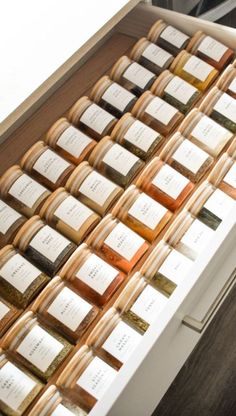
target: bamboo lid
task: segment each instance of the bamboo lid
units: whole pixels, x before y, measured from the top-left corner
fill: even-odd
[[[115,218],[113,217],[111,213],[105,216],[87,238],[86,243],[92,247],[96,248],[98,241],[103,241],[103,239],[105,239],[111,228],[115,222]]]
[[[40,211],[39,214],[41,218],[45,218],[46,220],[50,219],[51,214],[52,214],[57,207],[57,205],[65,199],[64,197],[65,195],[65,197],[71,195],[62,187],[60,187],[53,192],[52,192],[48,198],[47,198]]]
[[[96,83],[92,89],[91,94],[90,92],[90,97],[94,102],[98,103],[98,102],[105,91],[113,82],[109,77],[108,75],[105,75],[99,79]]]
[[[88,346],[87,345],[83,345],[74,355],[70,360],[58,378],[55,384],[59,387],[70,386],[75,376],[79,374],[81,370],[85,367],[90,358],[92,358],[92,352]]]
[[[113,140],[120,141],[120,139],[124,132],[135,120],[131,113],[127,112],[129,113],[125,113],[118,121],[113,129],[111,133],[111,137]]]
[[[24,328],[27,329],[26,325],[27,325],[30,320],[34,318],[34,315],[32,311],[27,311],[16,321],[3,337],[2,340],[1,345],[3,349],[8,349],[13,339],[15,340],[19,331],[20,331]]]
[[[132,60],[126,56],[124,55],[123,54],[113,66],[110,73],[110,78],[115,81],[118,82],[119,82],[121,76],[126,69],[131,63],[132,65]]]
[[[106,152],[114,143],[111,138],[110,136],[105,136],[98,142],[90,155],[89,160],[88,160],[90,165],[91,165],[95,168],[99,166],[100,162],[102,161],[104,156]]]
[[[48,148],[43,141],[38,141],[32,146],[30,148],[23,156],[20,162],[20,166],[21,166],[23,170],[25,168],[28,161],[29,160],[33,157],[33,160],[38,154],[38,152],[44,148],[45,148],[45,151]]]
[[[106,337],[106,335],[110,333],[115,326],[120,317],[117,311],[114,307],[111,307],[101,318],[98,322],[97,324],[91,332],[85,342],[90,347],[94,346],[96,348],[99,344],[103,342]]]
[[[47,132],[44,141],[48,144],[55,144],[55,143],[58,138],[70,125],[69,121],[64,117],[62,117],[55,122]]]
[[[176,67],[180,62],[183,58],[185,56],[190,56],[190,55],[186,50],[182,50],[182,51],[178,53],[178,54],[173,61],[170,66],[170,68],[169,68],[171,72],[174,72],[176,68]]]
[[[62,268],[58,273],[61,278],[63,278],[67,275],[70,270],[75,264],[78,260],[80,264],[83,260],[85,256],[86,257],[89,252],[89,248],[87,244],[86,243],[82,243],[73,253]]]
[[[138,118],[140,115],[152,98],[156,98],[155,97],[151,92],[152,91],[147,90],[141,95],[134,105],[132,111],[132,115]]]
[[[35,215],[32,217],[23,224],[20,229],[17,233],[13,241],[13,246],[15,247],[19,247],[19,249],[24,251],[23,248],[25,242],[27,245],[27,239],[29,239],[34,231],[38,229],[39,228],[35,226],[37,225],[39,226],[44,225],[44,224],[39,215]]]
[[[140,59],[139,58],[142,54],[142,53],[147,45],[150,44],[150,43],[147,38],[143,37],[137,41],[133,47],[130,53],[130,58],[134,60]]]
[[[166,24],[162,19],[159,19],[152,25],[148,33],[147,38],[152,41],[155,42],[157,40],[158,36],[164,28],[165,28]]]
[[[74,192],[76,187],[79,186],[88,175],[89,173],[93,171],[93,169],[89,164],[87,161],[83,161],[76,167],[68,179],[65,185],[66,190]]]
[[[201,31],[197,31],[190,40],[186,48],[187,51],[191,53],[194,53],[195,51],[195,47],[198,45],[196,45],[203,35],[204,36],[206,35]]]
[[[83,96],[75,102],[75,103],[71,108],[68,113],[68,120],[74,124],[77,124],[82,114],[92,103],[88,96]]]
[[[58,393],[59,396],[59,392],[56,386],[54,385],[50,385],[47,389],[38,400],[32,409],[29,413],[28,416],[42,416],[41,411],[42,413],[45,409],[45,407],[55,394]]]
[[[136,299],[142,291],[147,284],[147,283],[144,278],[140,271],[137,271],[131,278],[118,297],[114,304],[114,308],[118,309],[119,310],[121,314],[126,311],[130,304],[132,303],[133,299]]]
[[[51,298],[54,294],[54,289],[64,285],[64,284],[60,276],[55,276],[46,286],[42,291],[37,297],[35,301],[33,303],[30,309],[32,311],[35,313],[37,312],[42,304],[47,298]]]
[[[127,211],[127,205],[128,203],[133,201],[134,200],[136,195],[140,194],[140,192],[136,185],[133,184],[128,187],[119,199],[112,210],[111,213],[113,216],[120,218],[123,216],[124,211]]]

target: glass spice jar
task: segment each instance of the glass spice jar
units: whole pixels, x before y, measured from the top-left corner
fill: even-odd
[[[181,253],[170,246],[162,240],[158,244],[153,250],[147,258],[140,270],[140,273],[158,289],[170,296],[177,287],[187,276],[190,270],[193,265],[193,261],[188,258]]]
[[[233,139],[233,134],[228,130],[197,109],[193,109],[185,118],[181,124],[178,128],[178,131],[186,138],[187,138],[212,156],[217,157],[225,147]]]
[[[5,200],[14,208],[21,213],[27,217],[37,214],[47,198],[51,193],[50,191],[26,174],[22,170],[19,165],[14,165],[5,172],[0,179],[0,193],[1,197]]]
[[[19,250],[25,254],[26,258],[37,266],[49,276],[53,276],[60,269],[76,248],[76,245],[49,226],[42,221],[39,216],[34,216],[27,221],[17,234],[12,245],[19,248]]]
[[[157,290],[146,281],[140,272],[136,272],[129,281],[128,283],[120,294],[114,305],[121,314],[122,319],[134,328],[143,334],[146,332],[149,327],[157,318],[168,302],[168,297]]]
[[[155,157],[148,163],[146,167],[136,181],[137,187],[144,191],[151,197],[162,204],[167,208],[173,211],[179,208],[184,201],[193,189],[195,185],[187,178],[167,164],[164,163],[159,157]]]
[[[236,132],[236,100],[228,94],[221,91],[216,87],[213,87],[202,102],[199,107],[199,111],[201,111],[210,117],[221,125],[235,134]]]
[[[186,34],[172,26],[167,24],[162,20],[157,20],[152,26],[148,33],[147,37],[151,42],[155,43],[172,54],[172,55],[176,55],[183,49],[185,49],[188,44],[190,38]]]
[[[123,321],[120,315],[114,307],[112,307],[103,315],[86,340],[86,344],[93,349],[94,353],[113,367],[119,370],[125,362],[127,362],[142,339],[142,335]]]
[[[216,187],[220,189],[231,197],[231,198],[236,199],[236,163],[234,159],[230,157],[227,153],[224,153],[218,161],[209,175],[207,179],[212,184]]]
[[[43,321],[49,326],[60,333],[74,343],[77,342],[82,335],[89,326],[93,322],[99,311],[98,308],[89,303],[80,296],[64,281],[58,276],[55,276],[51,281],[44,289],[36,299],[31,307],[32,312],[39,314],[42,321]]]
[[[123,273],[113,267],[101,258],[94,254],[87,244],[83,243],[77,249],[59,272],[60,277],[69,281],[74,288],[85,298],[94,304],[101,306],[108,302],[108,301],[112,296],[124,280],[125,276]]]
[[[182,120],[185,117],[176,108],[169,104],[159,97],[153,95],[150,91],[146,91],[138,100],[133,108],[132,113],[134,117],[136,117],[146,124],[152,128],[165,136],[171,133]]]
[[[168,68],[172,62],[174,58],[170,53],[151,42],[146,38],[143,37],[136,42],[130,53],[130,58],[135,61],[136,61],[143,66],[148,69],[155,74],[158,75],[164,70]]]
[[[184,137],[178,132],[176,132],[167,143],[159,155],[162,160],[167,163],[194,183],[197,183],[208,170],[211,167],[214,160],[210,155],[189,140]]]
[[[6,245],[12,242],[16,234],[21,227],[27,220],[28,219],[16,211],[7,204],[4,201],[0,200],[0,249]]]
[[[204,181],[191,197],[185,207],[192,214],[209,227],[216,230],[221,223],[229,214],[235,206],[235,201],[229,196],[223,192],[219,189],[217,189],[211,184],[207,181]]]
[[[47,199],[40,212],[41,218],[45,219],[47,223],[64,235],[76,244],[79,244],[99,222],[101,217],[71,195],[63,188],[59,188]]]
[[[51,127],[48,131],[45,137],[45,142],[63,157],[71,162],[75,165],[78,165],[81,161],[86,160],[96,144],[95,140],[91,138],[86,134],[74,127],[67,119],[63,117],[56,121]]]
[[[140,158],[144,160],[148,159],[155,154],[158,149],[162,144],[165,138],[155,130],[133,117],[131,113],[125,113],[117,123],[111,133],[111,137],[115,142],[119,143]]]
[[[110,73],[110,78],[115,81],[121,85],[129,91],[138,96],[140,96],[145,90],[150,89],[151,86],[156,79],[156,75],[152,72],[138,63],[133,61],[126,56],[122,56],[113,66]]]
[[[224,71],[219,78],[216,84],[216,87],[222,91],[226,92],[229,95],[236,99],[236,68],[231,65],[229,65]]]
[[[70,343],[60,335],[51,329],[47,328],[41,323],[37,319],[33,312],[29,311],[22,315],[8,331],[4,336],[2,340],[2,348],[10,351],[12,356],[16,358],[19,362],[44,381],[47,381],[62,363],[70,351],[72,347]]]
[[[73,105],[69,112],[68,117],[69,121],[80,129],[87,134],[97,140],[100,140],[104,136],[110,134],[113,128],[117,121],[115,117],[96,104],[91,101],[87,96],[83,96]]]
[[[93,231],[87,239],[87,244],[90,246],[109,263],[127,273],[131,271],[149,248],[149,244],[140,236],[110,214],[107,214]]]
[[[144,166],[144,162],[139,158],[128,150],[123,147],[119,144],[114,142],[108,135],[99,142],[91,154],[89,158],[89,162],[94,168],[120,186],[124,188],[128,186],[141,170]]]
[[[43,384],[27,371],[17,364],[15,363],[0,349],[0,409],[1,415],[12,416],[22,416],[38,395],[43,388]]]
[[[229,64],[232,60],[234,56],[234,51],[225,45],[210,36],[207,35],[201,31],[197,31],[191,39],[188,44],[186,49],[192,54],[197,56],[211,65],[220,71]]]
[[[167,102],[178,109],[181,113],[185,114],[194,106],[201,96],[201,94],[199,90],[178,76],[175,75],[166,69],[155,81],[150,89],[153,94],[160,97]]]
[[[88,162],[82,162],[75,170],[68,180],[66,184],[66,188],[69,192],[83,203],[96,212],[102,216],[106,214],[106,213],[120,196],[123,192],[123,189],[99,173],[90,166]]]
[[[83,345],[75,354],[66,366],[57,380],[56,384],[60,389],[66,393],[67,397],[71,399],[75,403],[82,405],[89,412],[99,399],[101,399],[114,380],[118,372],[112,367],[100,358],[94,355],[91,349],[87,345]]]
[[[63,186],[74,169],[76,167],[64,159],[45,145],[43,141],[38,141],[25,153],[21,160],[20,167],[31,175],[37,180],[44,185],[53,190],[54,190],[60,186]]]
[[[29,304],[49,281],[49,277],[42,272],[21,255],[12,245],[8,245],[0,250],[0,281],[1,289],[7,299],[13,304],[21,308],[26,308]]]
[[[196,56],[192,55],[184,50],[177,55],[175,59],[172,63],[170,67],[170,71],[182,78],[186,81],[191,84],[199,90],[205,92],[211,85],[215,81],[219,74],[219,72],[211,65]]]
[[[135,185],[131,185],[124,193],[112,210],[112,215],[116,217],[134,231],[150,242],[152,242],[159,234],[172,217],[172,213],[156,201],[138,189]]]
[[[235,160],[236,160],[236,137],[235,137],[230,145],[227,150],[227,154]]]
[[[109,76],[105,75],[97,81],[92,90],[90,96],[91,100],[92,100],[113,115],[119,119],[125,112],[130,111],[137,100],[137,98],[134,94],[127,90],[123,87],[110,79]]]
[[[0,337],[4,336],[3,335],[19,316],[20,315],[22,311],[18,309],[0,296]]]

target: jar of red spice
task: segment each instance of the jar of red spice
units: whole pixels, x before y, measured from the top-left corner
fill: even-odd
[[[234,199],[236,199],[236,163],[233,158],[229,157],[227,153],[224,153],[218,161],[209,175],[207,179],[212,184],[216,187],[220,189]]]

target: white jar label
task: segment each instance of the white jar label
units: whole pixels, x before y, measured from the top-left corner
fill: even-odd
[[[46,188],[25,174],[23,174],[15,181],[8,191],[10,195],[11,195],[28,207],[32,208],[35,203],[47,190]]]
[[[165,101],[158,97],[154,97],[148,105],[145,110],[145,112],[160,122],[165,125],[168,125],[169,123],[172,119],[178,112],[178,110],[171,105],[165,102]]]
[[[236,123],[236,100],[232,97],[225,93],[224,92],[215,105],[213,109],[221,114],[228,119],[235,123]]]
[[[141,340],[143,336],[140,334],[125,323],[120,321],[116,326],[108,337],[105,342],[102,346],[102,348],[122,363],[126,362],[132,354]]]
[[[66,287],[61,290],[61,291],[54,300],[51,304],[48,309],[48,313],[54,317],[71,330],[74,331],[76,330],[91,310],[92,306],[86,301],[70,289]]]
[[[169,299],[151,286],[147,285],[141,293],[137,299],[132,306],[130,310],[150,325],[157,317],[159,313],[163,310]]]
[[[142,150],[146,152],[147,152],[157,138],[160,137],[159,133],[158,133],[154,130],[140,121],[139,120],[135,120],[134,122],[129,128],[126,132],[124,136],[124,139],[129,142],[140,148]]]
[[[146,241],[137,234],[122,223],[118,223],[111,232],[105,240],[104,243],[121,256],[125,258],[126,260],[130,261],[141,247],[144,243]]]
[[[162,68],[171,57],[172,59],[172,55],[163,49],[153,43],[150,43],[145,49],[142,54],[143,58],[144,57],[155,64],[159,67]]]
[[[177,100],[184,104],[187,104],[192,97],[198,90],[190,84],[179,77],[178,76],[174,76],[170,82],[167,85],[164,90],[166,93],[173,97]]]
[[[201,251],[203,251],[206,246],[214,235],[214,231],[209,227],[197,219],[195,219],[189,228],[180,241],[187,246],[192,250],[198,255]]]
[[[161,168],[152,181],[153,185],[160,189],[160,190],[174,199],[177,199],[178,197],[184,189],[190,182],[188,179],[174,169],[169,166],[170,165],[165,164]]]
[[[81,267],[76,273],[76,277],[89,286],[94,290],[102,296],[106,290],[117,276],[119,272],[95,254],[91,254],[89,257]]]
[[[160,268],[159,268],[158,272],[176,284],[177,285],[181,283],[188,273],[190,268],[193,264],[193,261],[188,258],[179,252],[173,249],[164,261]]]
[[[102,96],[102,99],[120,111],[124,111],[128,105],[132,100],[136,98],[135,95],[134,95],[124,88],[118,84],[114,82],[106,89],[106,90]]]
[[[216,61],[219,62],[222,57],[228,49],[226,46],[209,36],[206,36],[199,45],[198,47],[198,51],[202,52],[203,54]]]
[[[49,149],[48,149],[42,153],[33,166],[33,169],[49,180],[53,183],[55,183],[62,174],[70,165],[69,163],[54,152]]]
[[[209,75],[214,69],[212,66],[195,56],[191,56],[187,61],[183,67],[183,70],[193,76],[199,80],[203,82],[206,80]]]
[[[160,37],[178,48],[182,47],[182,46],[189,38],[189,36],[188,36],[177,29],[169,25],[161,32]]]
[[[217,147],[223,148],[226,143],[232,138],[232,133],[211,119],[207,116],[203,116],[196,125],[192,131],[191,136],[192,136],[202,143],[206,145],[213,150],[219,148]]]
[[[27,375],[22,371],[11,363],[7,362],[0,370],[0,400],[6,404],[10,408],[17,412],[20,406],[30,393],[36,386],[36,382]]]
[[[219,189],[216,189],[208,199],[204,205],[204,208],[211,212],[215,215],[222,220],[226,218],[233,207],[236,207],[236,202],[230,197]]]
[[[18,253],[13,256],[4,264],[0,270],[0,276],[4,279],[19,291],[23,294],[32,283],[41,273],[39,269],[34,266]]]
[[[79,157],[84,150],[92,141],[92,139],[90,138],[85,134],[74,127],[70,126],[63,132],[57,141],[57,145],[63,149],[70,154],[77,158]]]
[[[133,62],[132,64],[128,66],[128,67],[123,74],[124,79],[125,78],[132,83],[142,89],[144,89],[146,86],[155,75],[150,71],[137,63],[138,62]]]
[[[16,351],[27,360],[41,371],[44,372],[47,370],[54,360],[63,349],[65,346],[52,336],[46,331],[38,325],[35,325],[28,333],[25,337],[23,341],[18,346]]]
[[[79,192],[86,196],[87,197],[101,206],[105,205],[104,204],[113,192],[117,189],[117,185],[95,171],[92,171],[83,182],[80,187]]]
[[[128,214],[135,218],[143,224],[152,230],[154,230],[161,221],[167,212],[167,209],[160,204],[144,193],[141,193],[136,200],[129,210]]]
[[[235,77],[230,84],[228,88],[229,90],[236,94],[236,75]]]
[[[50,412],[50,416],[73,416],[76,414],[74,413],[73,413],[67,408],[63,405],[62,404],[58,404],[58,405],[55,410],[51,413]],[[81,415],[82,416],[82,412]]]
[[[75,230],[79,230],[91,215],[93,215],[93,211],[87,207],[75,198],[72,196],[68,196],[58,207],[54,212],[54,216],[55,216],[61,220],[69,226]]]
[[[95,357],[84,371],[83,373],[79,378],[76,383],[87,392],[98,400],[100,400],[105,393],[108,388],[115,378],[118,372],[98,357]]]
[[[4,234],[8,233],[7,232],[10,228],[16,221],[22,217],[21,214],[20,214],[2,201],[0,199],[0,233]]]
[[[49,226],[46,225],[40,229],[30,242],[30,246],[36,250],[42,255],[51,261],[54,262],[57,258],[70,243],[70,241]]]
[[[115,143],[108,151],[104,157],[103,162],[124,176],[128,174],[129,172],[133,167],[140,159],[132,153],[123,147],[118,144]]]
[[[236,163],[234,163],[229,170],[225,176],[223,180],[224,182],[228,184],[234,188],[236,188]]]
[[[193,143],[186,139],[187,140],[184,140],[173,154],[172,157],[173,159],[195,174],[198,172],[201,167],[209,157],[209,155]]]
[[[2,320],[7,314],[10,310],[10,308],[1,301],[0,302],[0,320]]]
[[[93,103],[88,107],[82,115],[80,119],[80,123],[81,122],[99,134],[102,134],[105,129],[115,118],[114,116],[113,116],[102,108],[97,105],[97,104]]]

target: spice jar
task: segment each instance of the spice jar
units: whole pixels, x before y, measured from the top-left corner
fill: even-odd
[[[150,242],[154,240],[169,221],[172,216],[171,212],[168,210],[158,202],[139,190],[135,185],[131,185],[125,192],[116,204],[112,211],[112,215],[119,219],[130,228]]]
[[[169,52],[173,55],[177,55],[181,50],[186,48],[190,38],[186,34],[172,26],[167,24],[162,20],[157,20],[153,25],[149,31],[147,36],[150,41],[155,43]]]
[[[89,159],[89,163],[96,169],[114,182],[123,187],[127,187],[144,166],[144,162],[132,153],[117,143],[113,142],[109,136],[105,136],[98,144],[91,154]]]
[[[123,87],[110,79],[107,75],[105,75],[97,81],[92,90],[90,96],[91,100],[92,100],[110,113],[114,115],[115,117],[119,118],[126,112],[131,110],[133,106],[137,99],[137,98],[134,94],[127,90]]]
[[[171,167],[163,162],[159,157],[155,157],[152,161],[148,163],[146,167],[136,181],[136,185],[154,199],[159,202],[167,208],[173,211],[179,208],[184,201],[193,189],[195,185],[188,179],[176,170]]]
[[[0,199],[0,248],[4,247],[7,244],[12,242],[16,234],[20,228],[26,221],[27,219],[4,202]]]
[[[97,401],[101,399],[114,380],[118,372],[108,364],[100,358],[94,355],[91,349],[87,345],[83,345],[75,354],[64,369],[57,380],[56,384],[61,390],[65,391],[68,397],[75,403],[82,404],[85,409],[90,411]]]
[[[201,94],[199,90],[178,76],[174,75],[170,71],[166,70],[156,79],[151,88],[151,92],[156,95],[162,98],[167,102],[178,109],[182,113],[184,114],[190,110],[194,106],[201,96]]]
[[[19,316],[21,314],[21,310],[18,309],[0,296],[0,337],[1,337]]]
[[[90,248],[84,243],[77,248],[77,249],[59,272],[59,276],[69,281],[82,296],[98,306],[102,306],[108,301],[118,288],[125,278],[125,275],[116,269],[92,252]]]
[[[110,214],[108,214],[99,224],[88,237],[87,244],[89,245],[97,252],[109,263],[120,269],[126,273],[130,272],[149,248],[149,244],[140,236]]]
[[[223,192],[219,189],[217,189],[211,184],[207,181],[204,181],[194,194],[192,196],[186,205],[186,209],[206,225],[214,230],[216,230],[221,223],[229,214],[235,206],[235,201],[229,196]]]
[[[229,157],[227,153],[224,153],[218,161],[208,177],[207,180],[211,183],[216,187],[220,189],[234,199],[236,199],[236,163],[233,158]]]
[[[226,92],[229,95],[236,99],[236,68],[231,65],[229,65],[221,75],[216,84],[216,88],[217,87],[222,91]]]
[[[122,56],[113,66],[111,70],[110,77],[113,81],[115,81],[137,96],[140,96],[145,90],[150,89],[151,85],[152,85],[156,78],[155,74],[144,67],[138,63],[133,61],[126,56]]]
[[[111,207],[114,203],[120,196],[123,192],[123,189],[111,181],[100,174],[91,167],[88,162],[82,162],[75,170],[68,180],[66,184],[66,189],[83,203],[99,214],[103,216]]]
[[[94,103],[86,96],[79,98],[70,110],[68,116],[70,122],[77,126],[83,131],[90,136],[99,141],[104,135],[108,135],[111,131],[116,123],[117,119],[112,115],[108,112]]]
[[[71,344],[61,336],[51,329],[44,327],[44,325],[38,321],[33,312],[29,311],[22,315],[8,331],[4,336],[2,342],[2,348],[10,351],[12,355],[23,365],[43,380],[47,381],[52,374],[54,373],[64,360],[72,348]]]
[[[0,193],[1,197],[5,200],[14,208],[20,212],[27,217],[31,217],[33,215],[38,213],[41,207],[45,201],[51,193],[50,191],[26,174],[21,170],[20,166],[15,165],[10,168],[4,173],[0,179]]]
[[[86,416],[86,412],[63,396],[59,391],[55,385],[50,385],[40,398],[38,400],[32,409],[28,416]]]
[[[47,199],[40,212],[40,216],[45,219],[47,223],[67,237],[76,244],[79,244],[98,223],[100,220],[100,216],[94,212],[67,192],[64,188],[59,188]]]
[[[147,39],[143,37],[137,41],[130,53],[130,58],[135,61],[136,61],[148,69],[155,74],[159,75],[163,70],[169,67],[172,62],[174,58],[170,53],[151,42]]]
[[[45,137],[45,141],[48,145],[56,150],[60,155],[74,164],[77,165],[82,161],[88,158],[89,155],[96,144],[96,141],[91,138],[87,135],[73,126],[67,119],[63,117],[56,121],[51,127],[47,133]]]
[[[156,287],[167,295],[171,295],[178,285],[186,278],[193,263],[190,259],[161,240],[156,247],[155,247],[146,260],[140,270],[140,273]]]
[[[117,123],[111,133],[111,139],[119,143],[137,156],[144,160],[146,160],[152,156],[158,149],[163,142],[164,138],[156,131],[135,118],[129,113],[125,113]]]
[[[94,306],[85,300],[69,287],[67,283],[58,276],[55,276],[51,281],[44,289],[36,299],[31,308],[32,311],[39,314],[42,320],[51,327],[73,342],[79,341],[78,340],[93,321],[98,313],[98,309]]]
[[[201,31],[197,31],[188,43],[186,50],[197,56],[216,68],[216,69],[220,71],[233,59],[234,55],[234,51],[220,42],[210,36],[207,35]]]
[[[43,141],[38,141],[25,153],[21,160],[21,165],[22,169],[26,171],[44,185],[53,190],[54,190],[60,186],[63,186],[74,169],[76,167],[64,159],[45,145]]]
[[[229,146],[227,150],[227,154],[235,160],[236,160],[236,137],[235,137],[232,142],[230,146]]]
[[[120,315],[114,307],[112,307],[104,314],[92,331],[86,341],[86,344],[93,349],[95,354],[116,369],[120,369],[125,362],[127,362],[142,339],[142,335],[122,320]]]
[[[235,134],[236,132],[236,100],[232,97],[225,93],[221,91],[216,87],[213,87],[202,102],[199,107],[199,111],[201,111],[210,117],[221,125]]]
[[[233,137],[232,133],[204,114],[197,109],[193,109],[186,117],[178,128],[178,130],[182,135],[190,140],[198,146],[214,157],[217,157],[224,148],[230,141]]]
[[[39,216],[34,216],[30,219],[29,219],[19,231],[16,236],[13,243],[15,247],[18,247],[21,252],[25,253],[26,258],[37,266],[49,276],[53,276],[62,266],[76,248],[75,244],[71,242],[55,230],[42,221]]]
[[[23,414],[40,392],[44,386],[36,378],[27,371],[19,366],[18,364],[12,362],[0,348],[0,410],[2,415],[11,416],[22,416]]]
[[[34,266],[18,252],[16,251],[12,245],[8,245],[0,250],[0,280],[1,288],[5,296],[10,302],[19,307],[25,308],[47,283],[49,281],[49,277],[42,273],[38,268]]]
[[[134,107],[132,111],[133,116],[137,117],[146,124],[152,128],[165,136],[172,132],[177,125],[181,122],[184,117],[176,108],[166,102],[162,99],[153,95],[150,91],[146,91],[138,100]]]
[[[173,62],[170,67],[170,71],[179,76],[202,92],[205,92],[215,80],[218,77],[219,73],[214,67],[196,56],[192,55],[184,50],[178,54]]]
[[[213,159],[210,155],[190,141],[184,137],[178,132],[176,132],[167,143],[160,154],[160,159],[166,162],[179,172],[185,176],[190,180],[195,183],[197,183],[212,165]]]
[[[127,322],[133,327],[143,334],[146,332],[149,327],[157,318],[160,313],[164,308],[168,301],[168,298],[146,282],[143,276],[137,271],[132,277],[119,296],[114,305],[122,315],[122,319]]]

